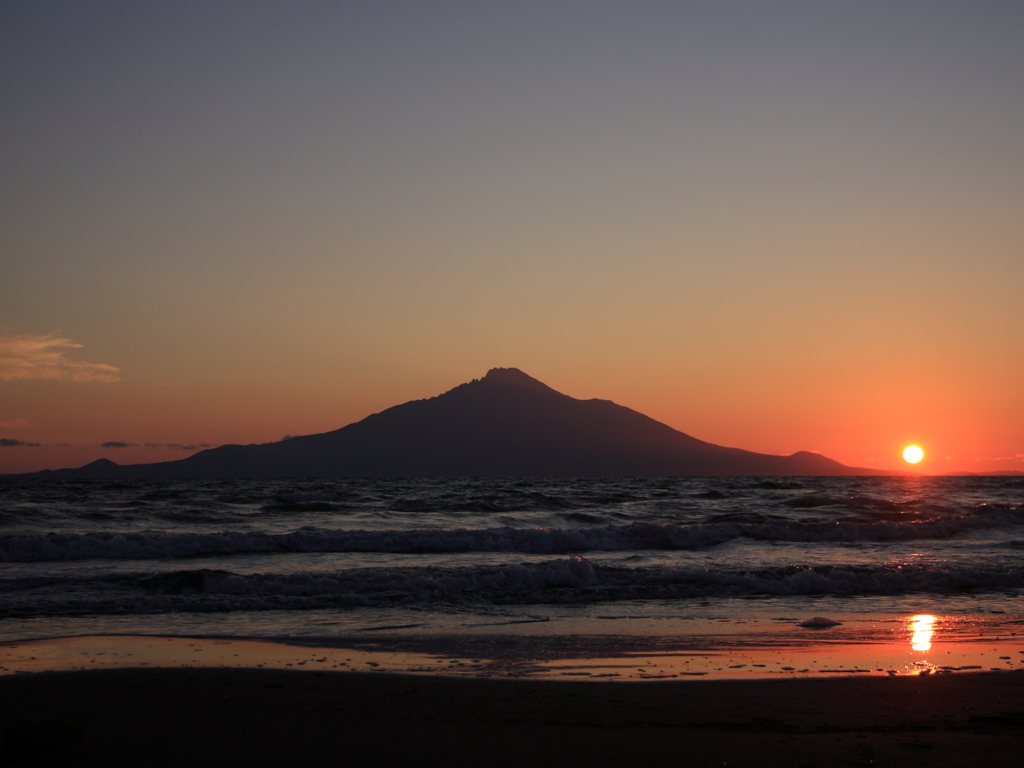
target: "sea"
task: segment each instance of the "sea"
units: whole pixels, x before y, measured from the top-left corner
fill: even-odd
[[[718,636],[760,633],[761,643],[824,618],[849,628],[924,614],[1008,634],[1024,623],[1024,477],[903,477],[495,479],[63,480],[0,479],[0,642],[87,635],[142,635],[289,639],[301,642],[423,645],[444,640],[469,643],[483,635],[571,646],[595,637],[639,644],[716,630]]]

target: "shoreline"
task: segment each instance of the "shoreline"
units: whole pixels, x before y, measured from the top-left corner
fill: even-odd
[[[1016,765],[1024,738],[1024,674],[972,674],[858,678],[633,681],[604,685],[576,680],[471,679],[389,673],[196,668],[180,669],[116,669],[10,675],[0,678],[0,728],[18,720],[65,719],[86,730],[84,742],[52,750],[40,747],[6,759],[11,765],[277,765],[361,760],[382,764],[430,757],[455,764],[564,765],[566,761],[616,766],[649,760],[697,766],[897,765],[902,766]]]
[[[709,622],[701,631],[666,635],[619,634],[510,633],[507,626],[495,627],[493,632],[424,635],[396,628],[371,635],[256,637],[226,635],[88,634],[0,642],[0,677],[11,674],[125,668],[256,668],[352,672],[358,670],[431,676],[443,675],[472,678],[630,680],[675,679],[755,680],[784,677],[883,676],[912,676],[1024,670],[1024,635],[1016,635],[1017,620],[993,632],[991,627],[927,614],[884,623],[881,629],[855,625],[785,632],[778,626],[745,624],[742,632]]]

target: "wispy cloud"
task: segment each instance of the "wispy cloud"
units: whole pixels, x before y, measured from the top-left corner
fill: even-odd
[[[119,380],[119,369],[110,365],[73,360],[68,355],[69,351],[83,347],[67,339],[50,335],[44,336],[16,335],[12,336],[0,336],[0,380],[7,382],[26,379],[53,379],[80,382],[113,382]]]
[[[119,441],[109,441],[101,444],[100,443],[100,447],[107,448],[119,448],[136,447],[137,444]]]
[[[7,429],[23,429],[30,426],[30,422],[24,418],[18,418],[8,421],[0,421],[0,428]]]
[[[0,447],[40,447],[42,444],[23,441],[16,439],[0,438]]]

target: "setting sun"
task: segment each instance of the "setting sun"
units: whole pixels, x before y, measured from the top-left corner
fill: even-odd
[[[915,464],[921,461],[924,455],[923,449],[915,445],[906,447],[903,453],[903,458],[910,463]]]

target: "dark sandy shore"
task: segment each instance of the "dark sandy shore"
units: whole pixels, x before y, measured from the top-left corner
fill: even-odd
[[[549,765],[838,766],[1019,766],[1024,752],[1024,673],[934,675],[921,677],[800,679],[741,681],[594,682],[462,679],[388,674],[192,668],[40,673],[0,677],[0,726],[27,719],[67,718],[87,729],[84,742],[52,751],[34,750],[19,756],[5,755],[6,764],[87,766],[286,765],[302,766],[441,762],[456,765]]]

